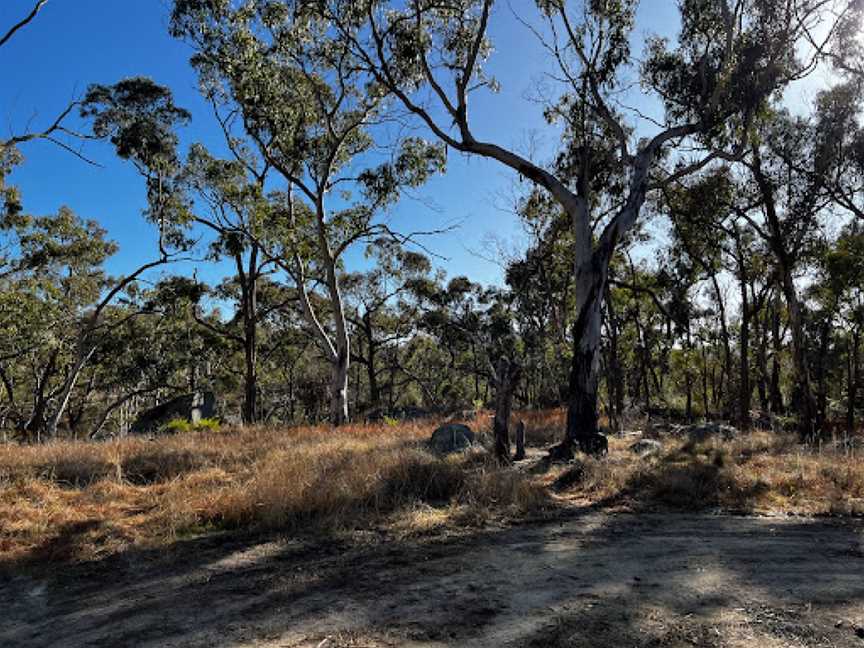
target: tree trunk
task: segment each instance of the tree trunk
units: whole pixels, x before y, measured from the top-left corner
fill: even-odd
[[[368,350],[367,363],[366,361],[367,378],[369,385],[369,393],[370,407],[376,410],[380,410],[381,406],[381,397],[377,371],[377,345],[374,339],[370,315],[367,311],[362,318],[364,334],[366,338]]]
[[[804,439],[811,440],[819,431],[817,406],[813,391],[804,337],[804,323],[803,316],[791,273],[788,268],[782,268],[783,276],[783,288],[789,312],[793,362],[796,378],[796,393],[795,397],[796,409],[799,419],[798,424],[800,436]]]
[[[856,330],[852,334],[849,346],[847,362],[848,364],[848,385],[846,423],[847,432],[851,435],[855,432],[855,409],[860,377],[860,333]]]
[[[827,419],[827,412],[828,388],[826,384],[827,374],[826,362],[830,349],[830,337],[832,325],[831,316],[829,315],[823,319],[820,334],[820,345],[818,357],[818,384],[817,417],[820,429]]]
[[[330,421],[332,425],[337,426],[347,423],[349,419],[348,412],[348,382],[350,363],[347,351],[340,351],[331,368]]]
[[[590,266],[579,268],[576,279],[577,303],[581,302],[573,329],[574,347],[572,362],[570,371],[565,445],[571,449],[575,446],[588,453],[593,450],[593,440],[598,433],[597,392],[601,325],[602,321],[601,312],[602,297],[605,291],[606,275],[612,249],[605,254],[600,249],[592,255]]]
[[[510,463],[509,423],[512,407],[513,396],[521,374],[521,367],[503,356],[497,366],[495,373],[495,412],[493,424],[493,430],[495,442],[495,453],[498,460],[504,463]]]
[[[822,431],[812,385],[804,335],[804,318],[793,276],[795,259],[786,246],[786,239],[777,210],[773,186],[763,173],[758,150],[754,150],[753,174],[764,202],[764,209],[769,232],[768,243],[776,260],[780,286],[787,302],[792,342],[792,351],[796,390],[795,399],[799,432],[802,439],[811,440]]]
[[[624,379],[619,356],[619,323],[610,292],[607,286],[606,297],[606,303],[607,321],[609,333],[609,362],[610,368],[607,380],[610,402],[610,426],[613,431],[620,432],[621,428],[621,419],[624,409]]]
[[[87,363],[96,351],[96,346],[92,346],[86,353],[83,349],[79,351],[78,357],[67,378],[54,411],[48,419],[46,427],[46,436],[50,439],[55,437],[59,423],[67,407],[71,397],[72,392],[83,370]]]
[[[769,376],[767,356],[768,330],[767,321],[768,313],[766,308],[762,318],[757,318],[757,322],[759,326],[759,344],[757,350],[757,359],[759,370],[757,384],[757,391],[759,396],[760,408],[763,412],[769,411],[770,407],[768,387]]]
[[[736,227],[736,237],[738,245],[738,267],[741,302],[740,350],[739,399],[738,422],[743,431],[749,429],[751,425],[751,419],[750,415],[752,390],[750,379],[750,363],[749,356],[750,334],[750,304],[747,289],[747,277],[743,254],[744,254]]]
[[[730,335],[728,330],[726,318],[726,306],[718,280],[716,275],[712,274],[711,278],[719,310],[718,317],[724,354],[723,359],[723,365],[719,385],[715,381],[714,398],[715,407],[726,409],[726,404],[722,403],[724,394],[724,382],[731,375],[732,369],[732,356]]]
[[[707,353],[704,344],[701,346],[702,364],[702,388],[703,410],[703,415],[706,419],[710,419],[710,408],[708,392],[708,362]]]
[[[778,291],[775,297],[774,303],[772,309],[772,320],[771,324],[772,342],[772,362],[769,392],[771,412],[775,414],[785,414],[785,407],[782,394],[780,388],[780,377],[781,369],[780,362],[782,347],[782,342],[780,328],[780,307],[779,302],[780,296]]]
[[[525,431],[526,427],[524,421],[519,420],[515,434],[516,448],[516,452],[514,458],[515,461],[520,461],[524,459],[526,455],[525,450]]]
[[[693,418],[693,378],[690,364],[692,357],[692,351],[693,347],[692,343],[691,324],[689,312],[688,311],[686,323],[686,346],[687,354],[685,364],[686,400],[685,414],[687,422],[692,424]]]

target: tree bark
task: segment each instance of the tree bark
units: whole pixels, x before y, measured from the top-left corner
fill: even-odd
[[[525,450],[525,431],[526,427],[524,421],[519,420],[515,434],[516,448],[516,452],[514,458],[515,461],[520,461],[524,459],[526,455]]]
[[[614,247],[610,246],[606,248],[600,248],[591,255],[590,262],[577,267],[576,279],[577,315],[573,330],[574,346],[569,382],[565,445],[570,449],[577,446],[586,453],[593,450],[593,439],[598,433],[597,395],[600,354],[601,312],[602,298],[605,293],[608,267]]]
[[[496,391],[495,396],[495,412],[493,424],[493,431],[495,442],[495,454],[497,459],[504,463],[510,463],[510,457],[509,420],[511,415],[513,396],[521,376],[521,367],[503,356],[497,365],[494,378]]]
[[[780,326],[780,296],[778,291],[775,297],[772,309],[771,333],[772,337],[772,362],[769,392],[771,412],[775,414],[782,414],[786,411],[782,393],[780,389],[780,375],[781,371],[780,360],[782,348],[782,340]]]
[[[741,304],[740,346],[739,406],[738,415],[738,423],[744,431],[751,427],[751,418],[750,414],[752,391],[750,376],[750,360],[749,356],[750,336],[750,303],[747,288],[747,275],[744,256],[739,233],[736,227],[737,258]]]
[[[822,431],[812,384],[804,334],[804,317],[793,275],[793,257],[786,248],[784,234],[777,211],[773,186],[763,172],[758,150],[754,150],[752,170],[764,203],[766,220],[769,234],[767,241],[775,258],[780,281],[780,286],[787,303],[792,342],[791,346],[795,376],[796,392],[794,400],[798,417],[798,429],[802,439],[811,440]]]
[[[624,378],[619,355],[619,321],[612,300],[611,294],[607,285],[606,296],[607,323],[609,332],[609,361],[610,369],[607,380],[610,402],[610,428],[617,433],[621,430],[621,419],[624,409]]]
[[[258,252],[257,246],[253,246],[249,255],[248,271],[242,272],[242,260],[237,257],[237,265],[240,272],[244,333],[243,337],[244,355],[244,398],[242,410],[242,419],[244,424],[250,425],[256,423],[259,419],[257,396],[258,392],[257,379],[257,359],[258,345],[257,338],[258,328],[257,324],[258,270],[257,264]]]
[[[350,364],[347,353],[341,352],[331,366],[330,421],[332,425],[337,426],[347,423],[349,419],[348,402],[348,381]]]
[[[59,397],[58,403],[49,418],[46,427],[46,435],[48,439],[55,438],[59,423],[68,405],[73,390],[85,366],[95,352],[97,347],[93,346],[88,350],[80,349],[78,353],[78,357],[75,364],[70,371]]]
[[[846,421],[847,433],[851,435],[855,432],[855,409],[860,377],[860,332],[855,330],[852,334],[849,344],[847,363],[848,363],[848,385]]]

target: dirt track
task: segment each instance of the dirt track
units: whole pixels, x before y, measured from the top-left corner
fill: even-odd
[[[205,646],[212,648],[243,646],[607,646],[862,646],[864,617],[864,524],[858,521],[721,517],[708,515],[613,515],[589,513],[556,522],[487,531],[470,536],[399,545],[376,543],[315,547],[289,542],[210,537],[182,542],[169,551],[133,552],[92,565],[69,568],[49,580],[30,575],[0,576],[0,646]]]

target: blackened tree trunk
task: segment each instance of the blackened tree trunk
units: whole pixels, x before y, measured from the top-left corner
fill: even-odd
[[[848,366],[848,375],[846,425],[847,431],[851,436],[855,431],[855,423],[856,401],[859,388],[860,374],[860,331],[856,329],[852,333],[849,345],[847,362]]]
[[[772,308],[771,334],[772,336],[772,364],[769,391],[771,412],[777,414],[785,414],[785,407],[783,397],[780,387],[781,368],[780,361],[783,346],[782,339],[780,321],[780,295],[777,291]]]
[[[750,414],[752,389],[750,378],[750,361],[749,357],[750,339],[750,318],[751,312],[748,291],[748,277],[745,262],[745,251],[741,243],[741,237],[736,227],[735,231],[737,264],[741,303],[740,344],[739,404],[738,415],[738,422],[742,429],[749,429],[751,422]]]
[[[608,268],[614,245],[604,249],[600,248],[591,255],[590,261],[577,267],[575,284],[578,313],[573,330],[574,348],[570,373],[565,445],[571,449],[576,446],[586,453],[594,450],[593,441],[598,432],[598,417],[597,404],[602,316],[601,315],[602,298],[606,290]]]
[[[612,301],[611,294],[607,286],[606,299],[607,326],[609,333],[609,371],[607,375],[607,386],[610,402],[610,426],[612,430],[618,432],[621,428],[621,419],[624,408],[624,381],[619,354],[619,328],[620,324]]]
[[[348,394],[349,372],[350,365],[347,351],[340,351],[331,366],[330,421],[332,425],[339,426],[348,422]]]
[[[495,397],[495,412],[493,424],[493,431],[495,442],[495,453],[498,460],[505,463],[510,463],[510,449],[509,424],[512,408],[513,396],[518,385],[522,370],[521,366],[505,357],[501,357],[495,369],[494,380],[496,392]]]
[[[692,351],[693,347],[691,329],[691,319],[688,311],[686,318],[686,338],[685,338],[687,354],[687,363],[685,367],[686,406],[685,409],[685,415],[688,423],[692,423],[693,419],[693,377],[690,363],[692,356]]]
[[[243,336],[244,356],[244,399],[242,409],[242,419],[244,424],[250,425],[256,423],[259,419],[257,398],[258,390],[257,362],[258,344],[257,336],[258,330],[258,251],[257,246],[253,245],[249,255],[248,269],[244,273],[241,258],[237,257],[237,263],[241,285],[241,291],[244,332]]]
[[[723,365],[719,384],[715,383],[714,398],[715,407],[724,409],[727,409],[724,396],[724,385],[731,375],[732,369],[732,355],[730,334],[727,326],[726,309],[725,300],[716,274],[712,274],[711,277],[713,287],[718,306],[718,320],[723,346]]]
[[[802,439],[811,440],[822,431],[818,415],[818,409],[813,389],[804,333],[804,316],[793,275],[794,256],[787,248],[783,229],[775,200],[774,187],[763,171],[758,149],[753,152],[753,161],[751,168],[762,197],[768,230],[767,242],[771,249],[776,261],[780,286],[787,304],[791,337],[791,347],[795,377],[795,401],[799,432]]]

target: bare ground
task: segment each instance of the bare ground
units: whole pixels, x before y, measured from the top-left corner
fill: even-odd
[[[219,647],[456,646],[765,646],[864,646],[864,565],[864,522],[853,520],[734,517],[699,514],[612,514],[593,511],[570,515],[559,520],[400,543],[373,538],[317,544],[293,540],[225,535],[183,540],[167,549],[128,552],[96,562],[53,569],[51,576],[19,569],[0,574],[0,646],[196,646]]]

